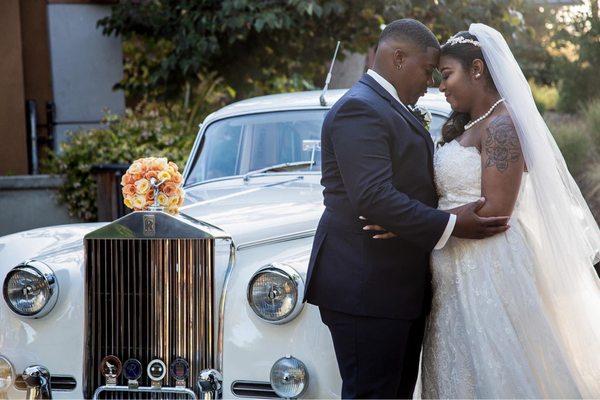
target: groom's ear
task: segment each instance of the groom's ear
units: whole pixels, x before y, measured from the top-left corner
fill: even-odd
[[[397,48],[394,50],[393,57],[394,69],[399,69],[403,67],[406,61],[407,56],[406,51],[402,48]]]

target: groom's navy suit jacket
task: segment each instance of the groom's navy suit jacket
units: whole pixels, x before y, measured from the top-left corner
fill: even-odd
[[[325,210],[320,220],[315,236],[308,269],[305,301],[335,311],[356,315],[389,318],[414,319],[422,314],[424,304],[428,301],[429,259],[430,253],[444,232],[449,219],[449,214],[435,209],[438,202],[433,180],[433,143],[429,134],[419,121],[369,75],[365,74],[328,112],[322,128],[322,180]],[[367,217],[368,223],[377,224],[398,235],[392,239],[372,239],[373,233],[361,230],[366,223],[358,217]]]

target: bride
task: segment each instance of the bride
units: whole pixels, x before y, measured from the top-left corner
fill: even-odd
[[[536,107],[529,87],[507,44],[499,32],[483,24],[472,24],[468,32],[460,32],[442,46],[439,67],[442,77],[440,87],[454,111],[443,129],[443,146],[435,153],[434,164],[440,209],[450,210],[483,197],[487,200],[478,215],[511,215],[510,230],[480,241],[451,237],[445,247],[432,253],[431,260],[433,299],[423,345],[420,390],[423,398],[567,398],[600,397],[600,282],[593,267],[600,255],[600,231],[565,164],[564,159]]]
[[[487,199],[479,215],[511,215],[510,228],[506,233],[479,241],[452,237],[445,247],[432,253],[432,269],[434,296],[423,348],[421,380],[423,398],[575,398],[600,396],[600,283],[592,265],[597,262],[600,245],[599,229],[569,172],[552,136],[536,108],[530,89],[507,44],[499,32],[483,24],[471,24],[469,31],[457,34],[442,47],[439,68],[443,78],[440,86],[454,112],[442,131],[445,144],[437,151],[434,162],[436,183],[440,197],[439,208],[451,209],[483,196]]]

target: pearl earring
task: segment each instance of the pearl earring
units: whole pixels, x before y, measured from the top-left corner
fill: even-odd
[[[478,74],[475,75],[476,78],[478,78],[482,75],[478,73]]]

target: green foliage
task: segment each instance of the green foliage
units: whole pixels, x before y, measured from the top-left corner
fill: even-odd
[[[586,107],[583,112],[583,116],[586,126],[588,132],[597,152],[600,152],[600,98],[597,98],[589,103]]]
[[[378,11],[382,9],[383,0],[367,2],[332,0],[313,1],[299,0],[276,1],[262,0],[163,0],[143,1],[124,0],[112,7],[112,15],[99,21],[104,34],[121,34],[132,51],[126,53],[126,77],[120,84],[128,93],[137,94],[149,90],[167,98],[177,97],[186,84],[195,85],[197,73],[205,74],[214,72],[239,94],[249,95],[272,91],[281,87],[283,76],[285,89],[304,88],[306,82],[321,82],[326,74],[326,60],[330,59],[337,40],[343,40],[345,50],[365,50],[377,39],[379,26],[383,21]],[[301,75],[303,79],[294,79],[294,75]]]
[[[112,15],[98,21],[105,34],[121,34],[125,44],[125,77],[119,86],[132,96],[142,97],[148,92],[160,97],[171,98],[179,96],[186,84],[195,85],[197,73],[215,73],[230,87],[235,88],[237,99],[271,92],[301,90],[322,86],[337,39],[342,41],[343,50],[363,52],[376,44],[381,24],[400,18],[410,17],[425,22],[442,41],[458,31],[467,29],[470,22],[485,22],[497,28],[511,41],[513,37],[531,37],[531,31],[525,28],[523,14],[514,10],[526,9],[530,3],[524,0],[481,0],[476,3],[453,0],[428,1],[422,0],[375,0],[364,2],[353,0],[223,0],[160,0],[144,1],[124,0],[112,7]],[[524,56],[534,54],[532,47],[539,46],[535,40],[529,40]]]
[[[558,64],[561,84],[559,107],[561,111],[575,111],[588,101],[599,96],[598,91],[600,87],[600,76],[596,69],[600,62],[600,16],[599,3],[597,0],[589,2],[589,8],[580,11],[571,17],[568,22],[558,20],[560,27],[555,36],[556,46],[567,54]]]
[[[529,79],[529,83],[535,102],[539,110],[542,114],[548,111],[556,111],[557,105],[559,98],[559,93],[557,87],[554,85],[549,85],[537,84],[533,79]]]
[[[584,170],[587,165],[589,156],[591,140],[587,133],[583,124],[579,122],[564,123],[564,122],[551,127],[551,131],[564,157],[570,172],[574,175],[580,175]]]

